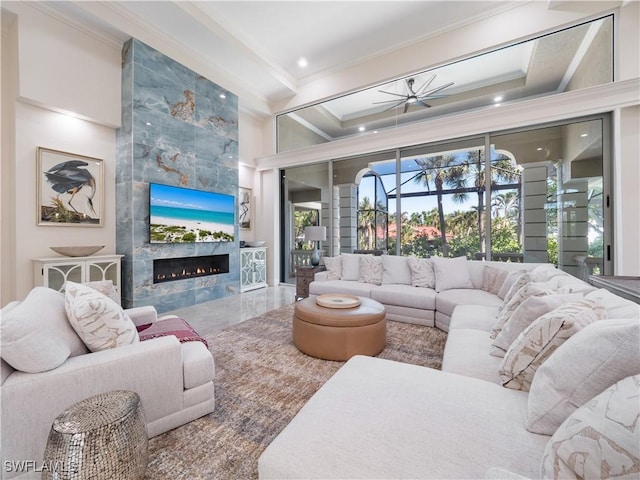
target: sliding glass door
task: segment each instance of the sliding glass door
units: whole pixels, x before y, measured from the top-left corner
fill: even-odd
[[[610,168],[609,116],[598,116],[578,120],[411,147],[283,170],[284,231],[283,254],[289,279],[309,247],[301,236],[302,227],[308,224],[326,225],[330,233],[321,247],[324,255],[357,252],[425,257],[438,256],[518,262],[549,262],[574,275],[586,279],[589,274],[605,274],[612,271],[611,247]]]

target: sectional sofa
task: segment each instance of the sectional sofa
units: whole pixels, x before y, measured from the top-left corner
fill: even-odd
[[[282,478],[596,478],[619,475],[628,479],[640,476],[639,386],[640,382],[640,334],[639,305],[587,284],[548,265],[478,262],[455,259],[426,260],[390,258],[377,261],[361,257],[357,280],[353,270],[356,257],[343,257],[325,260],[328,270],[317,275],[309,290],[314,295],[339,292],[368,296],[384,303],[392,319],[439,327],[449,331],[441,371],[428,368],[364,356],[352,357],[309,401],[261,455],[258,466],[261,479]]]

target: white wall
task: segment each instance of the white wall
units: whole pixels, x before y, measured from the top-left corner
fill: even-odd
[[[27,3],[12,3],[9,7],[18,15],[17,24],[7,32],[3,32],[2,76],[14,81],[13,85],[3,85],[2,94],[2,265],[0,269],[2,306],[10,300],[24,297],[34,284],[31,258],[56,255],[47,247],[59,245],[106,245],[101,253],[115,253],[115,126],[120,123],[120,49],[76,30],[44,14]],[[36,150],[38,146],[104,159],[104,227],[88,227],[38,226],[36,204]],[[82,118],[58,112],[73,112]]]
[[[614,198],[613,203],[615,219],[614,244],[614,270],[617,275],[630,276],[640,276],[640,127],[640,105],[619,110],[614,117],[614,143],[619,146],[614,150]]]

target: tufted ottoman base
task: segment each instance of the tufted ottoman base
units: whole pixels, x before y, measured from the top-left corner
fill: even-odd
[[[345,361],[355,355],[363,355],[374,356],[380,353],[386,346],[386,315],[384,307],[378,302],[368,298],[360,297],[360,305],[353,308],[336,309],[319,306],[314,298],[307,298],[295,304],[292,328],[294,344],[299,350],[308,355],[326,360]]]

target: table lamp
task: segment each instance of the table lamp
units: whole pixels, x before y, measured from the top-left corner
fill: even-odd
[[[311,259],[311,264],[314,266],[318,266],[320,262],[320,258],[318,248],[318,241],[326,241],[326,226],[307,226],[304,231],[304,235],[305,241],[314,241],[314,246],[313,251]]]

